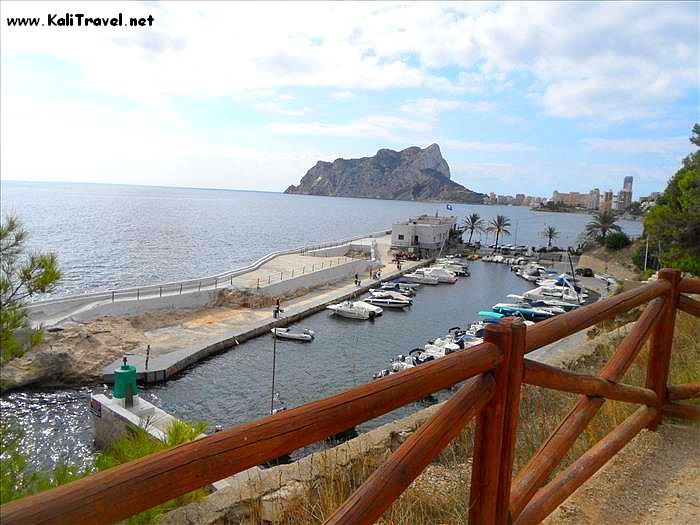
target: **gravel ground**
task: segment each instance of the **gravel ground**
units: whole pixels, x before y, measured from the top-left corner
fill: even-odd
[[[601,523],[620,524],[700,524],[700,426],[675,422],[668,420],[655,432],[643,431],[589,481],[580,488],[543,523],[550,524],[597,524]]]

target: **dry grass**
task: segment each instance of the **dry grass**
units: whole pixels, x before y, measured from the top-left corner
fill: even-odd
[[[379,523],[395,525],[464,523],[468,521],[469,484],[474,426],[473,421],[410,486],[382,517]],[[331,456],[320,470],[324,474],[287,504],[281,518],[281,523],[291,525],[321,523],[376,469],[391,451],[380,457],[375,453],[368,453],[344,468],[339,467]],[[559,424],[577,396],[525,385],[522,390],[521,411],[514,469],[515,473],[523,467],[546,438]],[[676,324],[670,383],[700,382],[700,320],[679,312]],[[638,405],[612,401],[607,401],[556,471],[568,465],[632,413]],[[614,352],[614,345],[598,348],[595,354],[572,367],[579,372],[594,373]],[[624,382],[635,385],[645,385],[649,349],[645,348],[625,376]],[[261,522],[261,501],[251,503],[251,522]],[[619,323],[608,323],[597,328],[604,331],[617,330]]]

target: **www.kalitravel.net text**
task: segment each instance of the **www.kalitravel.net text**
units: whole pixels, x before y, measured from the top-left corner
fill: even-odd
[[[152,27],[155,20],[151,14],[146,17],[127,17],[120,13],[116,16],[112,17],[91,17],[83,13],[66,13],[62,15],[56,13],[52,14],[47,14],[45,18],[37,17],[7,17],[7,26],[46,27],[143,27]]]

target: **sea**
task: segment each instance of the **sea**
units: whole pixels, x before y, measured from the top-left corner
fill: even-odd
[[[271,252],[389,229],[393,223],[420,214],[452,214],[460,220],[472,213],[477,213],[487,221],[499,214],[509,217],[511,234],[502,242],[535,246],[547,244],[541,233],[545,225],[554,225],[561,232],[554,244],[565,247],[575,246],[590,217],[586,214],[535,212],[526,207],[454,204],[439,203],[296,195],[268,192],[94,184],[2,181],[0,187],[2,213],[18,215],[29,232],[29,249],[56,253],[65,277],[53,295],[59,296],[204,277],[239,267]],[[640,235],[641,222],[619,221],[624,230],[631,235]],[[479,233],[474,238],[483,242],[493,242],[493,235]]]
[[[55,295],[64,295],[200,277],[233,269],[273,251],[389,229],[392,223],[420,214],[452,214],[460,218],[475,212],[487,220],[499,214],[509,216],[512,225],[506,242],[536,246],[546,243],[539,233],[546,224],[554,225],[562,234],[555,242],[561,246],[575,246],[589,215],[535,212],[523,207],[472,205],[433,203],[305,196],[260,192],[87,184],[2,182],[2,213],[17,213],[30,233],[29,248],[57,253],[65,277]],[[317,335],[313,343],[277,342],[274,406],[290,408],[368,381],[398,354],[403,354],[477,318],[477,312],[531,287],[503,265],[473,262],[470,277],[462,278],[455,285],[422,286],[412,307],[405,311],[387,311],[375,321],[352,321],[321,311],[299,322],[298,327],[313,329]],[[142,391],[141,396],[181,419],[228,427],[268,414],[272,393],[272,337],[262,336],[200,363],[162,385],[154,385]],[[29,389],[6,393],[0,399],[1,418],[23,430],[22,448],[28,457],[30,470],[47,470],[64,463],[87,467],[95,457],[88,405],[91,393],[104,391],[102,384],[81,387],[52,390]],[[431,399],[410,405],[359,426],[358,431],[364,431],[445,398],[450,392],[440,392]],[[641,223],[621,221],[621,226],[629,235],[641,234]],[[319,444],[294,453],[297,457],[325,445]]]

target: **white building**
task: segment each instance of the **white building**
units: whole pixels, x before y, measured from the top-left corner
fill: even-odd
[[[438,250],[442,248],[449,236],[449,231],[456,225],[456,220],[454,216],[436,216],[422,215],[403,222],[393,224],[392,229],[392,248],[408,250],[419,250],[422,252]]]

